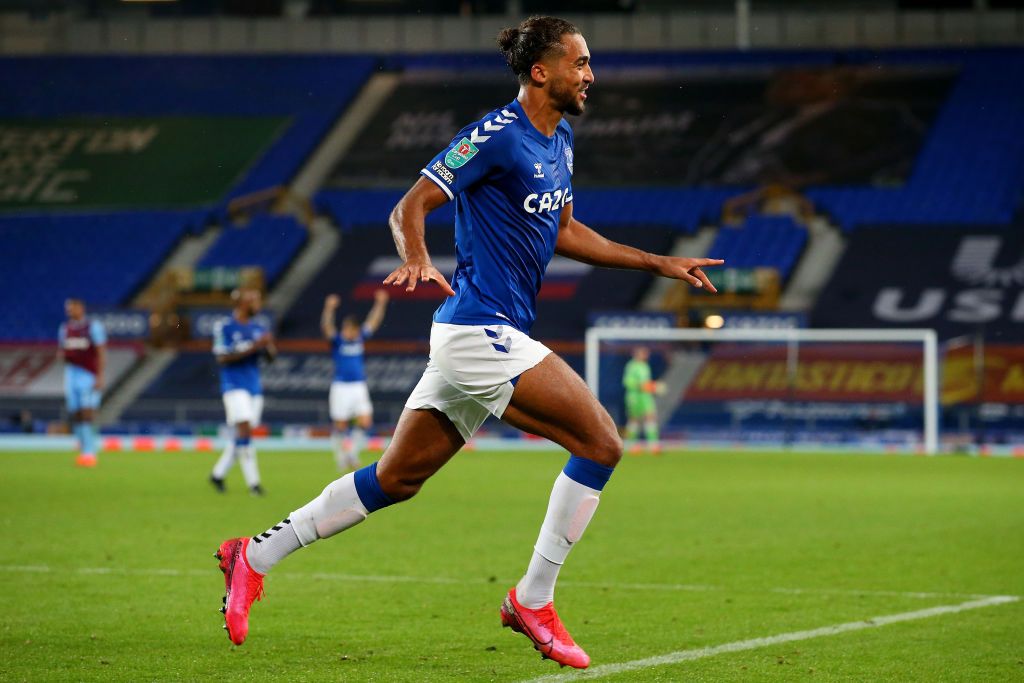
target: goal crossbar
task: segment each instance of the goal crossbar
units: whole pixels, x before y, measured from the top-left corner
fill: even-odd
[[[717,329],[591,327],[585,333],[585,371],[587,383],[594,395],[598,395],[599,379],[600,343],[606,341],[698,341],[717,342],[738,341],[787,342],[792,354],[801,342],[912,342],[923,344],[924,446],[925,453],[932,454],[938,453],[939,435],[939,382],[937,333],[931,329],[809,329],[797,328],[775,329]]]

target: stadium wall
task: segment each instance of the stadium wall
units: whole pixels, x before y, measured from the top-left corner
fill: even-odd
[[[141,20],[132,17],[78,21],[62,15],[40,19],[18,14],[0,15],[0,54],[79,54],[102,53],[155,54],[320,52],[392,54],[396,52],[427,53],[458,51],[494,51],[494,37],[501,28],[519,19],[507,16],[443,17],[350,17],[338,20],[204,18]],[[760,48],[963,46],[1010,45],[1024,43],[1024,10],[949,11],[858,11],[817,8],[812,12],[802,8],[785,11],[752,11],[748,33],[741,34],[743,25],[733,13],[681,11],[567,17],[579,25],[592,44],[604,50],[699,49],[728,49],[739,45]]]

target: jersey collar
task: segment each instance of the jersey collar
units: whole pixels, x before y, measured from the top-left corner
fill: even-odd
[[[557,135],[557,125],[555,134],[549,137],[545,135],[537,129],[527,115],[518,99],[514,99],[507,108],[517,114],[528,134],[543,144],[547,145],[554,141]]]

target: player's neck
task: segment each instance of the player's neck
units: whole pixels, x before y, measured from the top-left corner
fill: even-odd
[[[544,91],[538,88],[530,88],[522,86],[517,99],[530,122],[539,132],[548,137],[554,135],[558,125],[563,117],[563,113],[553,107],[551,102]]]
[[[245,323],[243,322],[248,322],[250,318],[249,314],[245,311],[240,309],[235,309],[234,313],[234,317],[239,321]]]

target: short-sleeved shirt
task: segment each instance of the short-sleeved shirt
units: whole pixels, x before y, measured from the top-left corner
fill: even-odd
[[[61,324],[58,331],[58,338],[65,362],[69,366],[73,366],[95,375],[98,369],[98,353],[97,348],[107,343],[107,337],[103,325],[97,320],[86,318],[80,320],[69,320]]]
[[[217,356],[240,352],[250,349],[256,341],[267,332],[266,328],[252,321],[242,322],[233,316],[218,321],[214,326],[213,341],[213,353]],[[221,392],[225,393],[232,390],[243,389],[254,395],[262,395],[259,362],[260,354],[252,354],[237,361],[220,365]]]
[[[457,267],[451,283],[456,296],[448,297],[435,313],[434,322],[473,325],[510,324],[527,334],[536,318],[536,300],[546,269],[554,253],[562,208],[572,201],[573,131],[565,120],[560,121],[553,136],[546,136],[534,127],[517,100],[460,130],[448,147],[435,156],[420,173],[439,186],[455,204],[455,232]]]
[[[645,362],[637,360],[630,360],[625,367],[623,377],[623,385],[626,391],[632,393],[650,393],[646,388],[647,383],[651,382],[651,372],[650,365]]]
[[[365,325],[360,328],[359,335],[355,340],[344,339],[338,332],[331,341],[332,356],[335,368],[334,381],[341,382],[361,382],[366,380],[364,364],[364,341],[372,335],[370,329]]]

